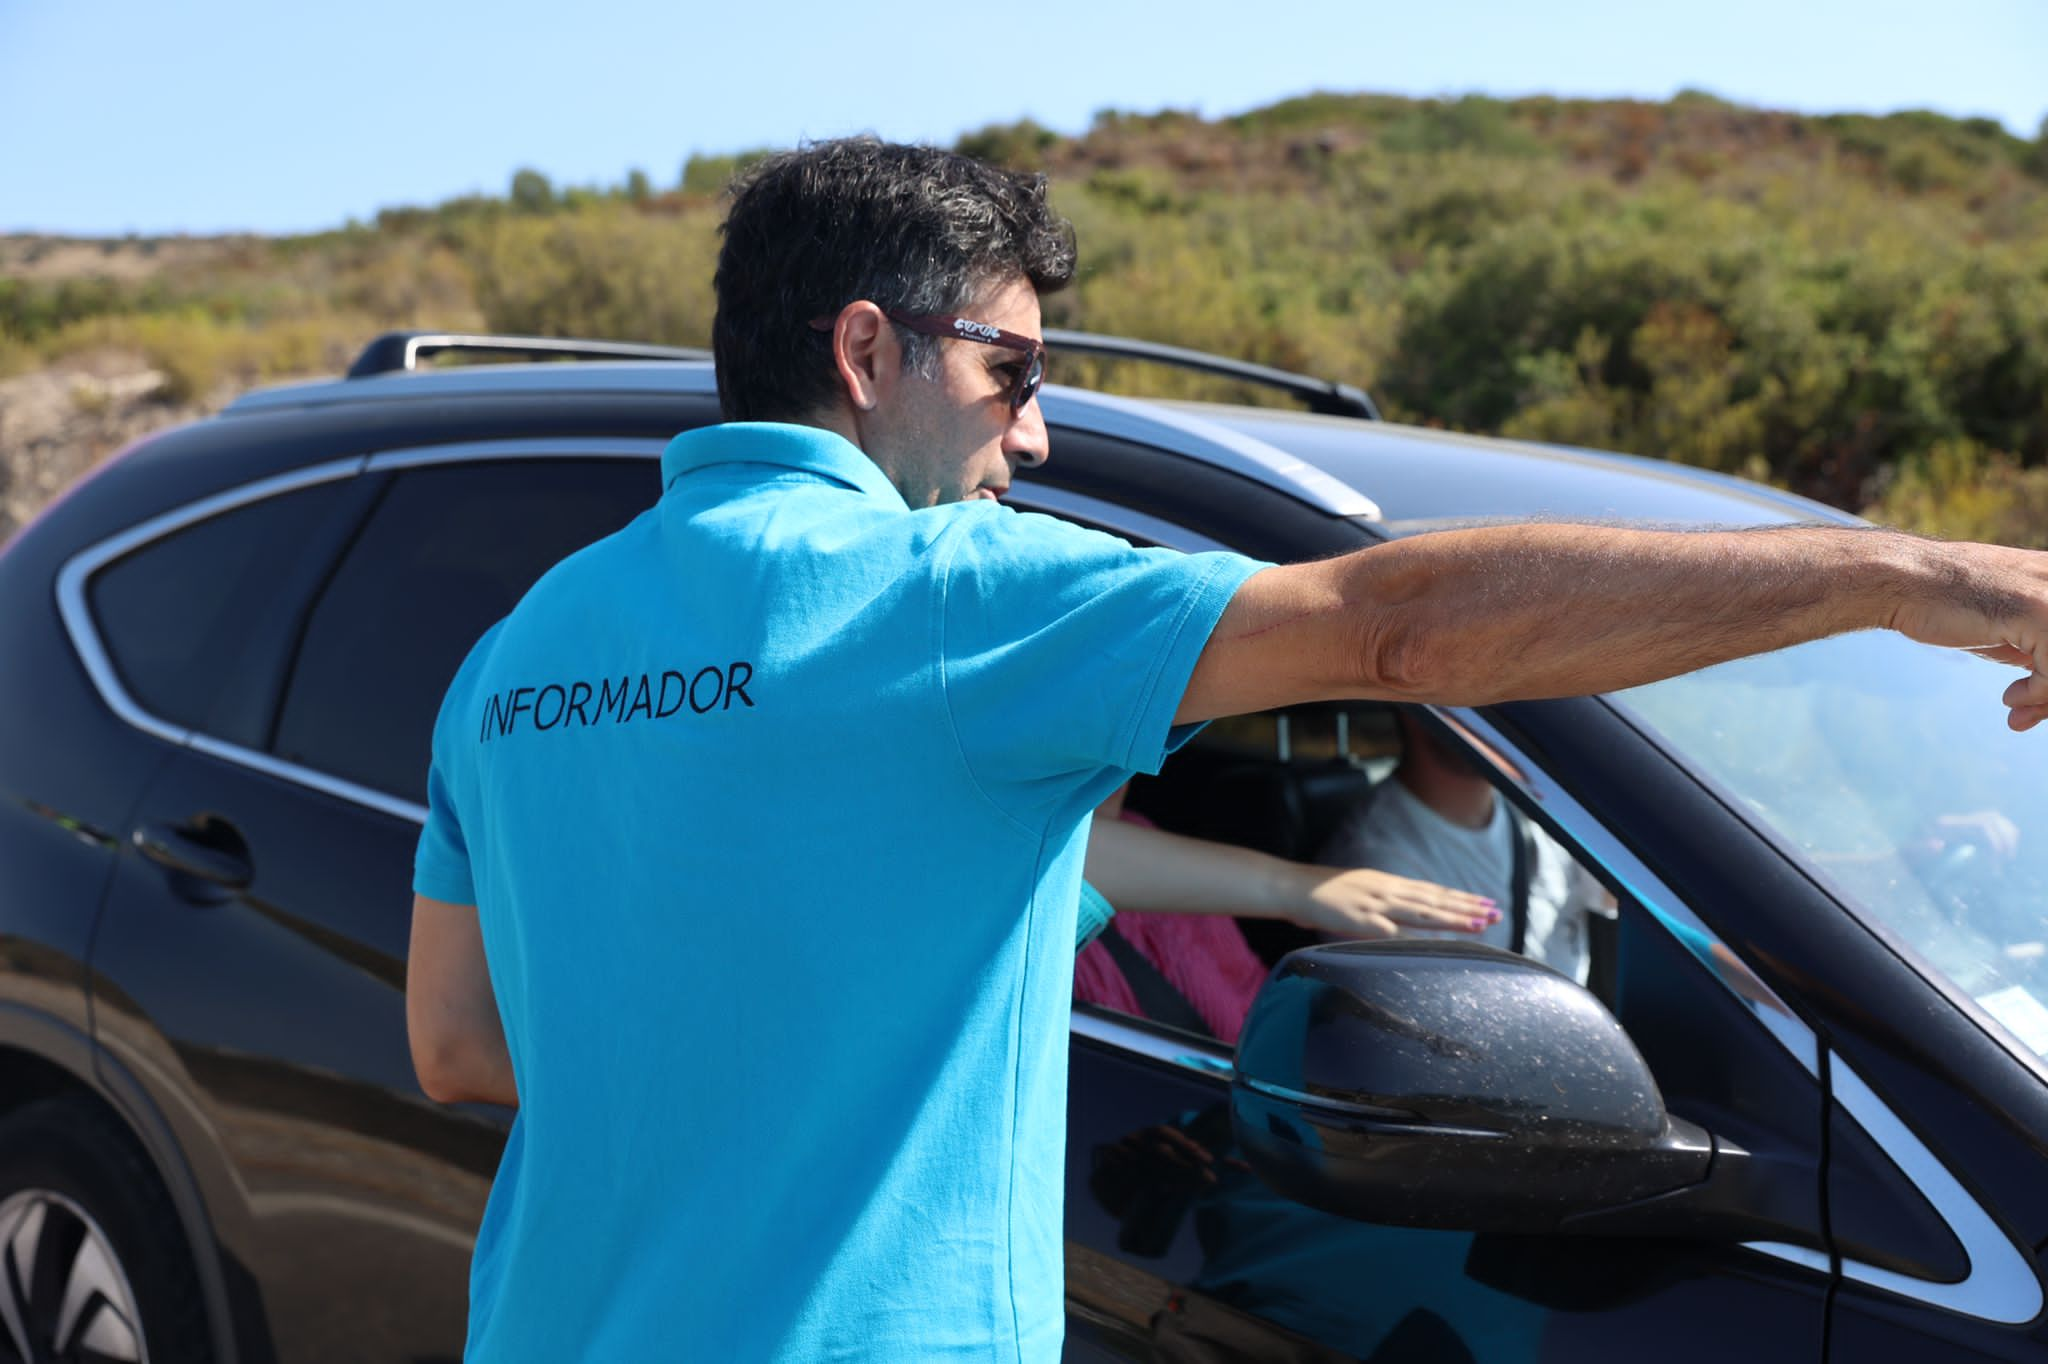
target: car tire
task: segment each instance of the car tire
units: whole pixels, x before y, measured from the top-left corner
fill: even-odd
[[[81,1364],[202,1364],[212,1358],[204,1308],[182,1226],[158,1177],[115,1118],[88,1099],[69,1097],[38,1101],[0,1120],[0,1361],[77,1361]]]

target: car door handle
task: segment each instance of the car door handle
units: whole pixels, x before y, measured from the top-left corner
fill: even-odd
[[[136,828],[131,836],[135,847],[149,860],[174,871],[229,888],[239,889],[248,885],[253,873],[246,854],[211,845],[196,831],[186,827],[153,822]]]

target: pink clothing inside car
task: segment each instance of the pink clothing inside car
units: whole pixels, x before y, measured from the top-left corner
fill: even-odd
[[[1267,968],[1251,950],[1233,919],[1226,915],[1118,912],[1104,932],[1122,934],[1194,1008],[1219,1040],[1234,1045],[1256,993],[1267,975]],[[1107,948],[1098,940],[1090,943],[1076,956],[1075,999],[1134,1016],[1144,1016],[1134,993]],[[1152,827],[1141,815],[1123,814],[1120,819]]]

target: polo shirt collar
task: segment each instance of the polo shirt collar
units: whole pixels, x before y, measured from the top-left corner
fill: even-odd
[[[821,428],[784,423],[746,422],[721,424],[683,432],[670,441],[661,459],[664,489],[684,475],[716,465],[749,464],[799,470],[828,478],[856,491],[881,498],[908,509],[899,492],[872,460],[844,437]]]

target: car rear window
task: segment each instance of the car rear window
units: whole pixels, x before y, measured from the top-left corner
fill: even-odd
[[[432,729],[446,687],[476,639],[509,611],[546,569],[577,549],[615,531],[659,500],[659,473],[652,459],[563,458],[467,462],[399,473],[311,611],[281,710],[273,749],[278,757],[424,805]]]
[[[221,713],[239,695],[222,680],[242,673],[245,653],[257,644],[250,627],[279,581],[289,578],[307,555],[324,552],[319,531],[345,497],[344,481],[332,481],[266,498],[197,522],[148,543],[101,569],[92,579],[87,594],[98,633],[125,687],[145,711],[179,726],[240,738],[244,718]]]

